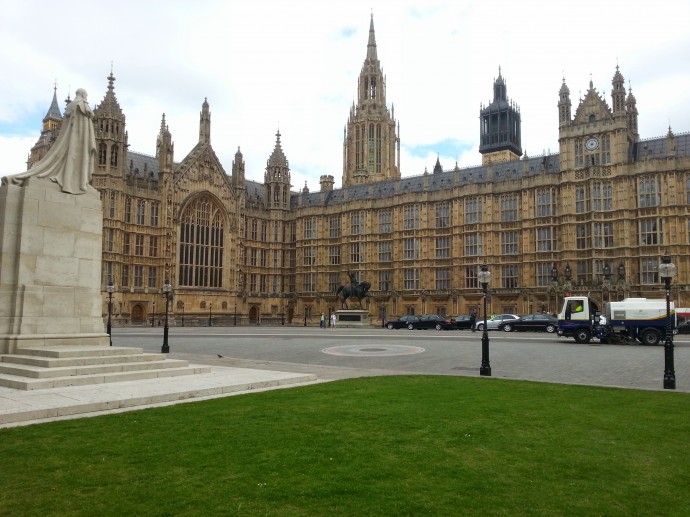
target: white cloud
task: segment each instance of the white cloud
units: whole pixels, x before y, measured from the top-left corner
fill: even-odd
[[[201,104],[208,97],[212,118],[212,144],[228,173],[238,145],[243,152],[249,178],[260,182],[278,130],[291,167],[293,188],[302,189],[306,180],[311,191],[318,190],[320,174],[332,174],[338,186],[342,176],[342,138],[350,107],[356,99],[357,78],[366,54],[370,14],[373,10],[379,58],[387,78],[387,100],[401,126],[403,176],[416,175],[432,169],[438,155],[444,167],[478,165],[479,106],[492,100],[492,85],[500,66],[507,83],[509,97],[519,105],[522,117],[522,143],[529,156],[558,151],[557,104],[561,79],[565,76],[574,104],[587,90],[590,79],[610,104],[611,80],[617,63],[637,98],[642,138],[664,135],[670,123],[675,132],[689,131],[690,107],[683,101],[690,82],[690,37],[684,25],[690,17],[690,5],[661,0],[650,10],[635,2],[582,0],[577,3],[522,1],[413,1],[357,0],[346,2],[256,0],[252,2],[198,1],[119,1],[116,9],[105,3],[62,2],[1,0],[0,47],[10,50],[0,58],[5,79],[0,84],[0,176],[22,171],[28,151],[38,137],[42,117],[48,109],[55,79],[60,101],[79,87],[87,89],[92,107],[103,99],[111,66],[116,77],[116,95],[127,118],[130,149],[152,155],[163,112],[172,134],[178,162],[196,145]],[[431,150],[420,157],[410,155],[406,149],[427,145]],[[458,150],[432,149],[447,141],[458,141]],[[28,138],[25,128],[35,128]]]

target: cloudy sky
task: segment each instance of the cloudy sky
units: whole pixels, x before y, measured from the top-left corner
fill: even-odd
[[[373,12],[379,58],[387,79],[387,102],[400,124],[402,176],[414,176],[432,169],[438,155],[444,168],[481,164],[478,146],[480,104],[492,101],[492,86],[500,65],[511,98],[521,109],[523,150],[531,156],[558,152],[557,104],[562,78],[566,79],[575,106],[591,82],[610,104],[611,81],[617,64],[637,100],[641,138],[664,136],[670,124],[675,133],[690,131],[690,30],[690,3],[675,0],[639,1],[596,1],[402,0],[295,1],[121,0],[115,3],[37,0],[0,0],[0,176],[23,172],[28,151],[36,141],[56,83],[59,103],[80,87],[87,90],[92,108],[103,100],[112,66],[117,97],[125,114],[131,150],[153,155],[163,112],[175,143],[175,161],[181,161],[198,140],[199,111],[206,97],[212,114],[211,144],[228,174],[238,146],[245,156],[247,178],[260,182],[278,130],[291,168],[293,189],[319,190],[319,176],[330,173],[341,186],[343,130],[356,95],[358,76],[365,58],[370,16]]]

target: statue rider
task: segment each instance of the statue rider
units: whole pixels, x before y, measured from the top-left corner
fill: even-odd
[[[357,281],[355,273],[351,272],[347,272],[350,279],[351,287],[351,291],[354,295],[355,291],[356,293],[355,289],[358,284]]]

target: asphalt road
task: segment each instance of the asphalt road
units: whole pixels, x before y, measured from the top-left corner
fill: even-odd
[[[481,332],[459,331],[363,329],[321,329],[317,327],[283,326],[272,327],[246,326],[242,327],[170,327],[169,332],[170,356],[184,358],[201,363],[315,373],[324,379],[393,374],[429,374],[479,376],[481,357]],[[577,344],[572,340],[545,333],[510,333],[491,331],[489,335],[492,377],[561,383],[663,390],[664,346]],[[158,327],[113,328],[113,345],[118,346],[138,346],[149,352],[160,352],[164,328]],[[678,335],[674,340],[676,391],[690,392],[690,336]]]

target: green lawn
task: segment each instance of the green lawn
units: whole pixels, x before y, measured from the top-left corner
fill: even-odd
[[[0,516],[175,516],[179,515],[314,516],[424,515],[645,516],[690,516],[690,394],[643,391],[445,376],[402,376],[355,379],[96,417],[0,430]]]

